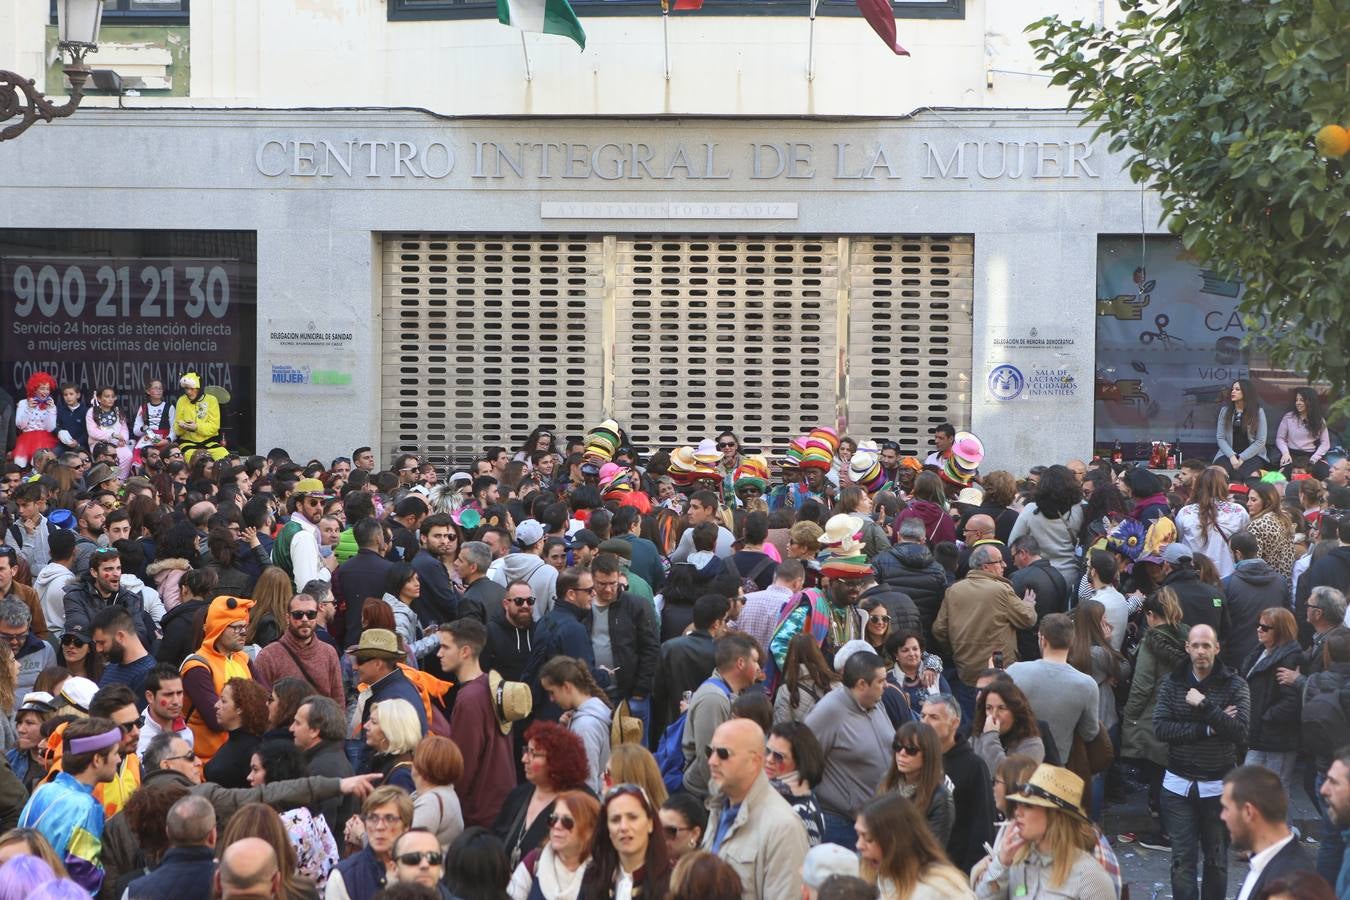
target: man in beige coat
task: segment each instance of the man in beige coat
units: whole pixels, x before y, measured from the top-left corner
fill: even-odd
[[[749,719],[730,719],[718,727],[709,746],[711,783],[715,790],[709,803],[710,815],[702,848],[715,854],[735,870],[741,881],[744,900],[763,898],[794,898],[802,895],[802,865],[808,849],[806,830],[799,816],[771,785],[763,771],[765,736],[759,726]]]
[[[1037,625],[1034,591],[1025,598],[1019,598],[1004,575],[1006,564],[997,545],[984,544],[976,547],[971,554],[969,575],[948,588],[933,628],[934,638],[942,649],[949,651],[956,664],[956,677],[946,674],[967,718],[974,718],[975,682],[978,672],[987,667],[991,658],[995,658],[995,665],[1006,667],[1017,661],[1017,630]],[[1001,665],[995,655],[1001,656]]]

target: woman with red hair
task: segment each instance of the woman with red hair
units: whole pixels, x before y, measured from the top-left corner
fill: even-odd
[[[526,746],[522,758],[525,780],[508,795],[493,827],[493,833],[503,841],[513,870],[526,854],[542,845],[549,836],[549,819],[558,796],[568,791],[590,791],[586,785],[589,769],[586,752],[581,738],[558,723],[539,720],[525,732]]]
[[[56,388],[55,380],[48,373],[36,372],[28,380],[26,386],[26,397],[17,404],[15,419],[18,436],[13,455],[14,463],[25,468],[38,450],[55,447],[58,443],[55,436],[57,411],[53,394]]]

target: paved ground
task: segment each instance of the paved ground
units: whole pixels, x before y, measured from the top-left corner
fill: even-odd
[[[1125,883],[1129,885],[1131,900],[1161,900],[1172,897],[1170,882],[1171,852],[1147,850],[1136,843],[1125,844],[1116,840],[1116,834],[1127,831],[1145,832],[1151,829],[1152,821],[1148,812],[1146,790],[1135,790],[1131,786],[1125,803],[1108,805],[1105,818],[1105,828],[1120,862]],[[1296,785],[1293,800],[1293,822],[1305,834],[1316,835],[1319,828],[1316,813],[1311,802],[1301,788]],[[1246,875],[1247,867],[1234,852],[1230,857],[1228,884],[1228,897],[1236,896]],[[1304,844],[1311,855],[1316,853],[1316,845]]]

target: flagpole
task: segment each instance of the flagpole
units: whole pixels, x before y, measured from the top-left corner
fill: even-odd
[[[664,55],[664,76],[666,80],[670,80],[671,74],[669,55],[668,20],[668,6],[663,2],[663,33]]]
[[[816,18],[816,12],[815,3],[812,1],[809,20],[808,72],[807,73],[808,82],[813,81],[814,77],[814,65],[813,61],[814,41],[814,25]]]
[[[520,36],[525,67],[525,80],[528,82],[532,81],[532,73],[528,51],[524,36],[524,32],[522,29]]]

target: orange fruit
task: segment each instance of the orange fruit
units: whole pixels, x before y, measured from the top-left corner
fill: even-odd
[[[1319,153],[1326,157],[1338,159],[1350,151],[1350,130],[1340,125],[1332,124],[1323,127],[1318,131],[1315,140],[1316,146]]]

